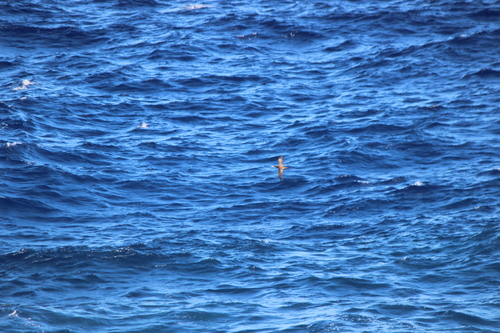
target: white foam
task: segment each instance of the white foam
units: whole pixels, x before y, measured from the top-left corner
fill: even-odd
[[[6,147],[8,148],[13,147],[17,145],[21,145],[23,143],[19,142],[11,142],[13,143],[8,142],[7,144],[6,142]]]
[[[32,85],[35,83],[29,80],[25,79],[23,81],[22,79],[21,85],[13,89],[14,91],[23,90],[28,89],[26,88],[30,85]]]
[[[194,10],[206,8],[211,8],[215,6],[211,5],[195,4],[190,4],[185,7],[186,10]]]

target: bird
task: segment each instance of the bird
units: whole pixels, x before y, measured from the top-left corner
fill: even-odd
[[[278,168],[278,176],[280,180],[281,181],[282,181],[282,177],[284,169],[288,169],[288,167],[285,167],[283,163],[283,156],[280,156],[278,159],[278,166],[274,166],[272,167]]]

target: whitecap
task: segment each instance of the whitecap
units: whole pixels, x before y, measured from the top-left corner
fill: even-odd
[[[215,6],[211,5],[195,4],[190,4],[184,7],[186,8],[184,9],[189,10],[194,10],[206,8],[211,8]]]
[[[25,79],[21,81],[21,85],[15,88],[13,88],[14,91],[23,90],[27,89],[28,85],[33,85],[35,83],[29,80]]]
[[[4,145],[8,148],[13,147],[17,145],[21,145],[23,143],[19,142],[11,142],[13,143],[8,142]]]

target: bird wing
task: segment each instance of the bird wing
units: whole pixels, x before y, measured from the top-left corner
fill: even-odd
[[[282,170],[281,167],[278,171],[278,175],[281,182],[282,180],[283,168]]]

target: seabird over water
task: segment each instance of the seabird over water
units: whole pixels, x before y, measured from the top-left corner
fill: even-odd
[[[285,167],[283,163],[283,156],[280,156],[278,159],[278,166],[272,166],[278,168],[278,175],[280,179],[281,182],[282,180],[282,176],[284,169],[286,169],[289,167]]]

